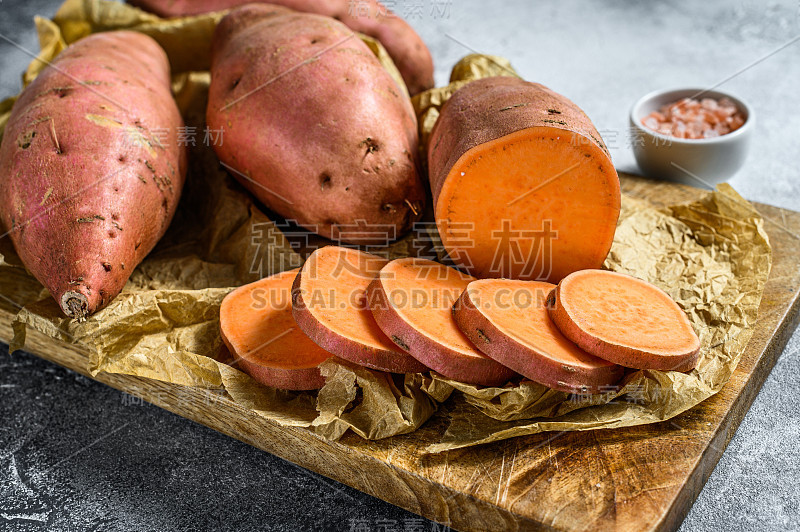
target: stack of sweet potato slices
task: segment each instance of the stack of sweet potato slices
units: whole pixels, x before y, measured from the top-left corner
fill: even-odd
[[[584,394],[599,393],[620,382],[626,368],[685,371],[695,368],[701,344],[683,310],[662,290],[640,279],[604,270],[583,270],[568,275],[557,285],[545,282],[501,279],[477,279],[440,263],[416,258],[389,260],[353,249],[329,245],[314,251],[301,269],[286,271],[232,291],[221,304],[222,337],[242,369],[267,386],[298,390],[319,388],[325,383],[316,366],[333,356],[379,371],[405,374],[432,370],[448,378],[475,385],[502,386],[520,376],[560,391]]]

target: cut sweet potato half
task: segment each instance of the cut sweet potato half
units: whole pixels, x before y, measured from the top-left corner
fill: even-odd
[[[379,275],[369,286],[368,297],[373,316],[382,330],[395,344],[427,366],[446,377],[467,383],[490,386],[500,386],[514,376],[514,372],[480,352],[458,328],[452,315],[452,307],[465,288],[474,278],[457,270],[429,260],[412,258],[394,260],[381,269]]]
[[[509,77],[494,77],[475,81],[458,90],[444,106],[431,134],[428,158],[436,221],[445,249],[456,264],[479,278],[506,278],[557,282],[568,274],[581,269],[601,267],[611,247],[620,210],[620,193],[618,176],[599,134],[587,117],[574,103],[541,85]]]
[[[365,290],[388,260],[353,249],[336,246],[326,246],[313,252],[295,278],[292,295],[294,318],[301,329],[320,347],[342,358],[357,364],[382,371],[397,373],[414,373],[428,371],[426,367],[415,358],[398,349],[378,326],[367,304]]]
[[[295,323],[292,311],[291,288],[299,269],[294,269],[276,274],[236,289],[223,299],[220,310],[220,327],[223,341],[234,360],[234,365],[240,368],[260,383],[277,388],[292,390],[309,390],[322,388],[325,381],[317,366],[332,356],[309,339]]]
[[[454,306],[453,314],[458,327],[483,353],[527,378],[551,388],[572,393],[600,393],[605,386],[614,385],[622,376],[625,370],[621,366],[588,354],[561,334],[549,317],[546,300],[555,285],[545,282],[491,279],[472,281]]]
[[[586,351],[596,356],[626,367],[641,369],[688,371],[696,366],[700,346],[700,342],[683,310],[662,290],[642,280],[623,274],[601,270],[587,270],[574,273],[563,279],[549,297],[548,302],[550,317],[563,334]]]

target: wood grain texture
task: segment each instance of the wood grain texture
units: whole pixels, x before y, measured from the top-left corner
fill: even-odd
[[[677,528],[716,464],[798,322],[800,278],[800,214],[765,205],[755,205],[764,216],[773,249],[774,265],[762,299],[757,329],[729,383],[718,394],[672,420],[663,423],[613,430],[541,434],[424,457],[420,451],[446,428],[434,419],[412,434],[369,443],[349,433],[340,442],[327,442],[309,430],[281,427],[233,403],[224,393],[182,387],[125,375],[99,374],[98,380],[333,479],[424,516],[462,530],[671,530]],[[697,189],[625,176],[622,181],[624,192],[660,205],[697,199]],[[88,355],[29,329],[26,350],[87,376]],[[7,342],[11,337],[11,314],[0,307],[0,338]]]

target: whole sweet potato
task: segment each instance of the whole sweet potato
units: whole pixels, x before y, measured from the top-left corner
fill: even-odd
[[[401,236],[422,213],[425,191],[416,166],[417,140],[416,120],[409,100],[367,47],[348,27],[328,17],[284,11],[264,4],[252,4],[233,11],[220,22],[214,35],[207,120],[209,128],[224,130],[224,141],[214,147],[220,159],[243,185],[272,210],[328,238],[354,243],[376,243]]]
[[[297,11],[325,15],[339,20],[352,29],[378,39],[383,45],[399,69],[411,95],[417,94],[434,86],[432,56],[426,45],[410,25],[401,18],[391,13],[386,7],[376,0],[294,0],[269,0],[270,4],[280,5]],[[252,0],[129,0],[130,4],[139,7],[163,17],[174,17],[192,15],[232,8],[254,2]]]
[[[13,107],[0,148],[0,214],[24,264],[49,290],[67,316],[80,319],[106,306],[122,289],[131,273],[165,232],[178,202],[186,171],[186,153],[176,140],[183,123],[170,91],[170,74],[166,54],[151,38],[139,33],[123,31],[90,35],[67,48],[23,92]]]

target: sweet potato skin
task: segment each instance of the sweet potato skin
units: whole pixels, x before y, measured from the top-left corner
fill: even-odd
[[[415,373],[424,372],[429,369],[422,363],[400,351],[370,347],[361,344],[348,338],[333,333],[316,319],[310,311],[301,294],[302,270],[297,275],[293,284],[292,291],[293,310],[295,321],[303,332],[319,346],[335,355],[360,365],[381,371],[386,371],[394,373]]]
[[[170,91],[170,74],[166,53],[149,37],[136,32],[120,31],[91,35],[70,46],[25,89],[13,108],[0,148],[0,213],[21,258],[31,273],[46,286],[67,316],[81,319],[104,307],[121,291],[131,273],[164,234],[177,206],[187,167],[186,151],[176,140],[183,122]]]
[[[316,390],[322,388],[325,383],[325,379],[318,368],[288,369],[269,367],[255,363],[236,354],[231,343],[226,336],[223,329],[220,334],[223,342],[233,358],[236,365],[258,382],[275,388],[300,391],[305,390]]]
[[[390,241],[408,231],[421,214],[425,195],[416,160],[417,133],[415,117],[409,101],[367,47],[342,24],[326,17],[297,13],[277,13],[270,6],[255,4],[234,10],[221,21],[215,35],[207,119],[210,128],[225,130],[224,142],[215,146],[218,156],[247,189],[272,210],[328,238],[353,243],[375,243],[375,237]]]
[[[474,359],[468,367],[452,367],[451,360],[460,356],[434,342],[424,335],[418,334],[392,307],[379,278],[370,283],[367,293],[373,315],[383,331],[400,347],[411,355],[425,353],[425,363],[433,369],[452,379],[482,386],[501,386],[515,376],[514,372],[490,358]]]
[[[475,304],[470,295],[469,286],[462,294],[453,307],[454,319],[463,333],[483,352],[495,360],[528,378],[556,390],[579,394],[594,394],[604,390],[600,387],[616,383],[623,376],[624,368],[617,365],[608,365],[601,370],[587,368],[577,365],[566,365],[550,358],[534,357],[530,352],[530,347],[499,329]]]
[[[428,167],[436,221],[445,249],[456,264],[477,277],[507,278],[556,282],[575,270],[601,267],[612,244],[621,202],[618,176],[605,146],[586,115],[569,100],[538,84],[511,77],[490,77],[471,82],[456,91],[444,105],[431,133],[428,148]],[[526,231],[541,235],[518,239],[516,244],[502,244],[515,231]],[[514,245],[523,259],[506,267],[505,262],[515,262]],[[493,164],[497,166],[488,174],[486,168]],[[502,165],[510,165],[507,177]]]
[[[313,390],[321,388],[326,381],[317,366],[285,368],[273,363],[264,363],[257,350],[246,352],[250,347],[242,347],[243,353],[236,349],[246,342],[247,335],[238,330],[244,320],[249,327],[252,323],[241,317],[242,296],[253,306],[248,309],[261,325],[274,323],[284,327],[286,319],[292,321],[291,298],[291,286],[299,269],[282,272],[236,289],[223,299],[220,309],[220,331],[222,340],[235,364],[258,382],[275,388],[291,390]],[[307,356],[312,354],[311,348],[320,349],[314,345],[292,324],[294,328],[279,329],[258,347],[271,351],[277,342],[290,343],[293,349]],[[258,299],[252,295],[255,290],[261,291]]]
[[[449,170],[465,153],[474,147],[527,128],[541,126],[564,130],[566,135],[580,134],[579,141],[596,144],[608,156],[608,151],[599,134],[587,116],[571,101],[540,84],[529,82],[513,77],[489,77],[472,82],[457,91],[445,104],[431,134],[428,158],[431,188],[435,206]]]
[[[479,352],[457,328],[451,314],[451,306],[472,277],[433,261],[409,257],[404,259],[395,259],[382,268],[379,274],[369,285],[366,292],[369,307],[379,327],[398,347],[433,370],[449,378],[464,382],[486,386],[499,386],[509,381],[516,373]],[[402,300],[409,304],[417,297],[425,297],[428,303],[410,304],[411,313],[403,312],[402,303],[395,307],[391,298],[396,297],[395,290],[402,292],[406,290],[420,290],[416,297],[412,292],[406,292],[407,297]],[[432,311],[424,317],[420,312]],[[414,273],[410,279],[407,273]],[[447,331],[455,332],[455,337]]]
[[[412,96],[434,86],[432,54],[420,37],[407,22],[395,15],[389,15],[386,7],[376,0],[362,0],[356,3],[351,0],[270,0],[270,4],[283,6],[296,11],[325,15],[339,20],[352,29],[378,39],[392,58],[399,70]],[[154,13],[162,17],[177,17],[204,13],[237,7],[254,2],[251,0],[129,0],[130,4]]]

